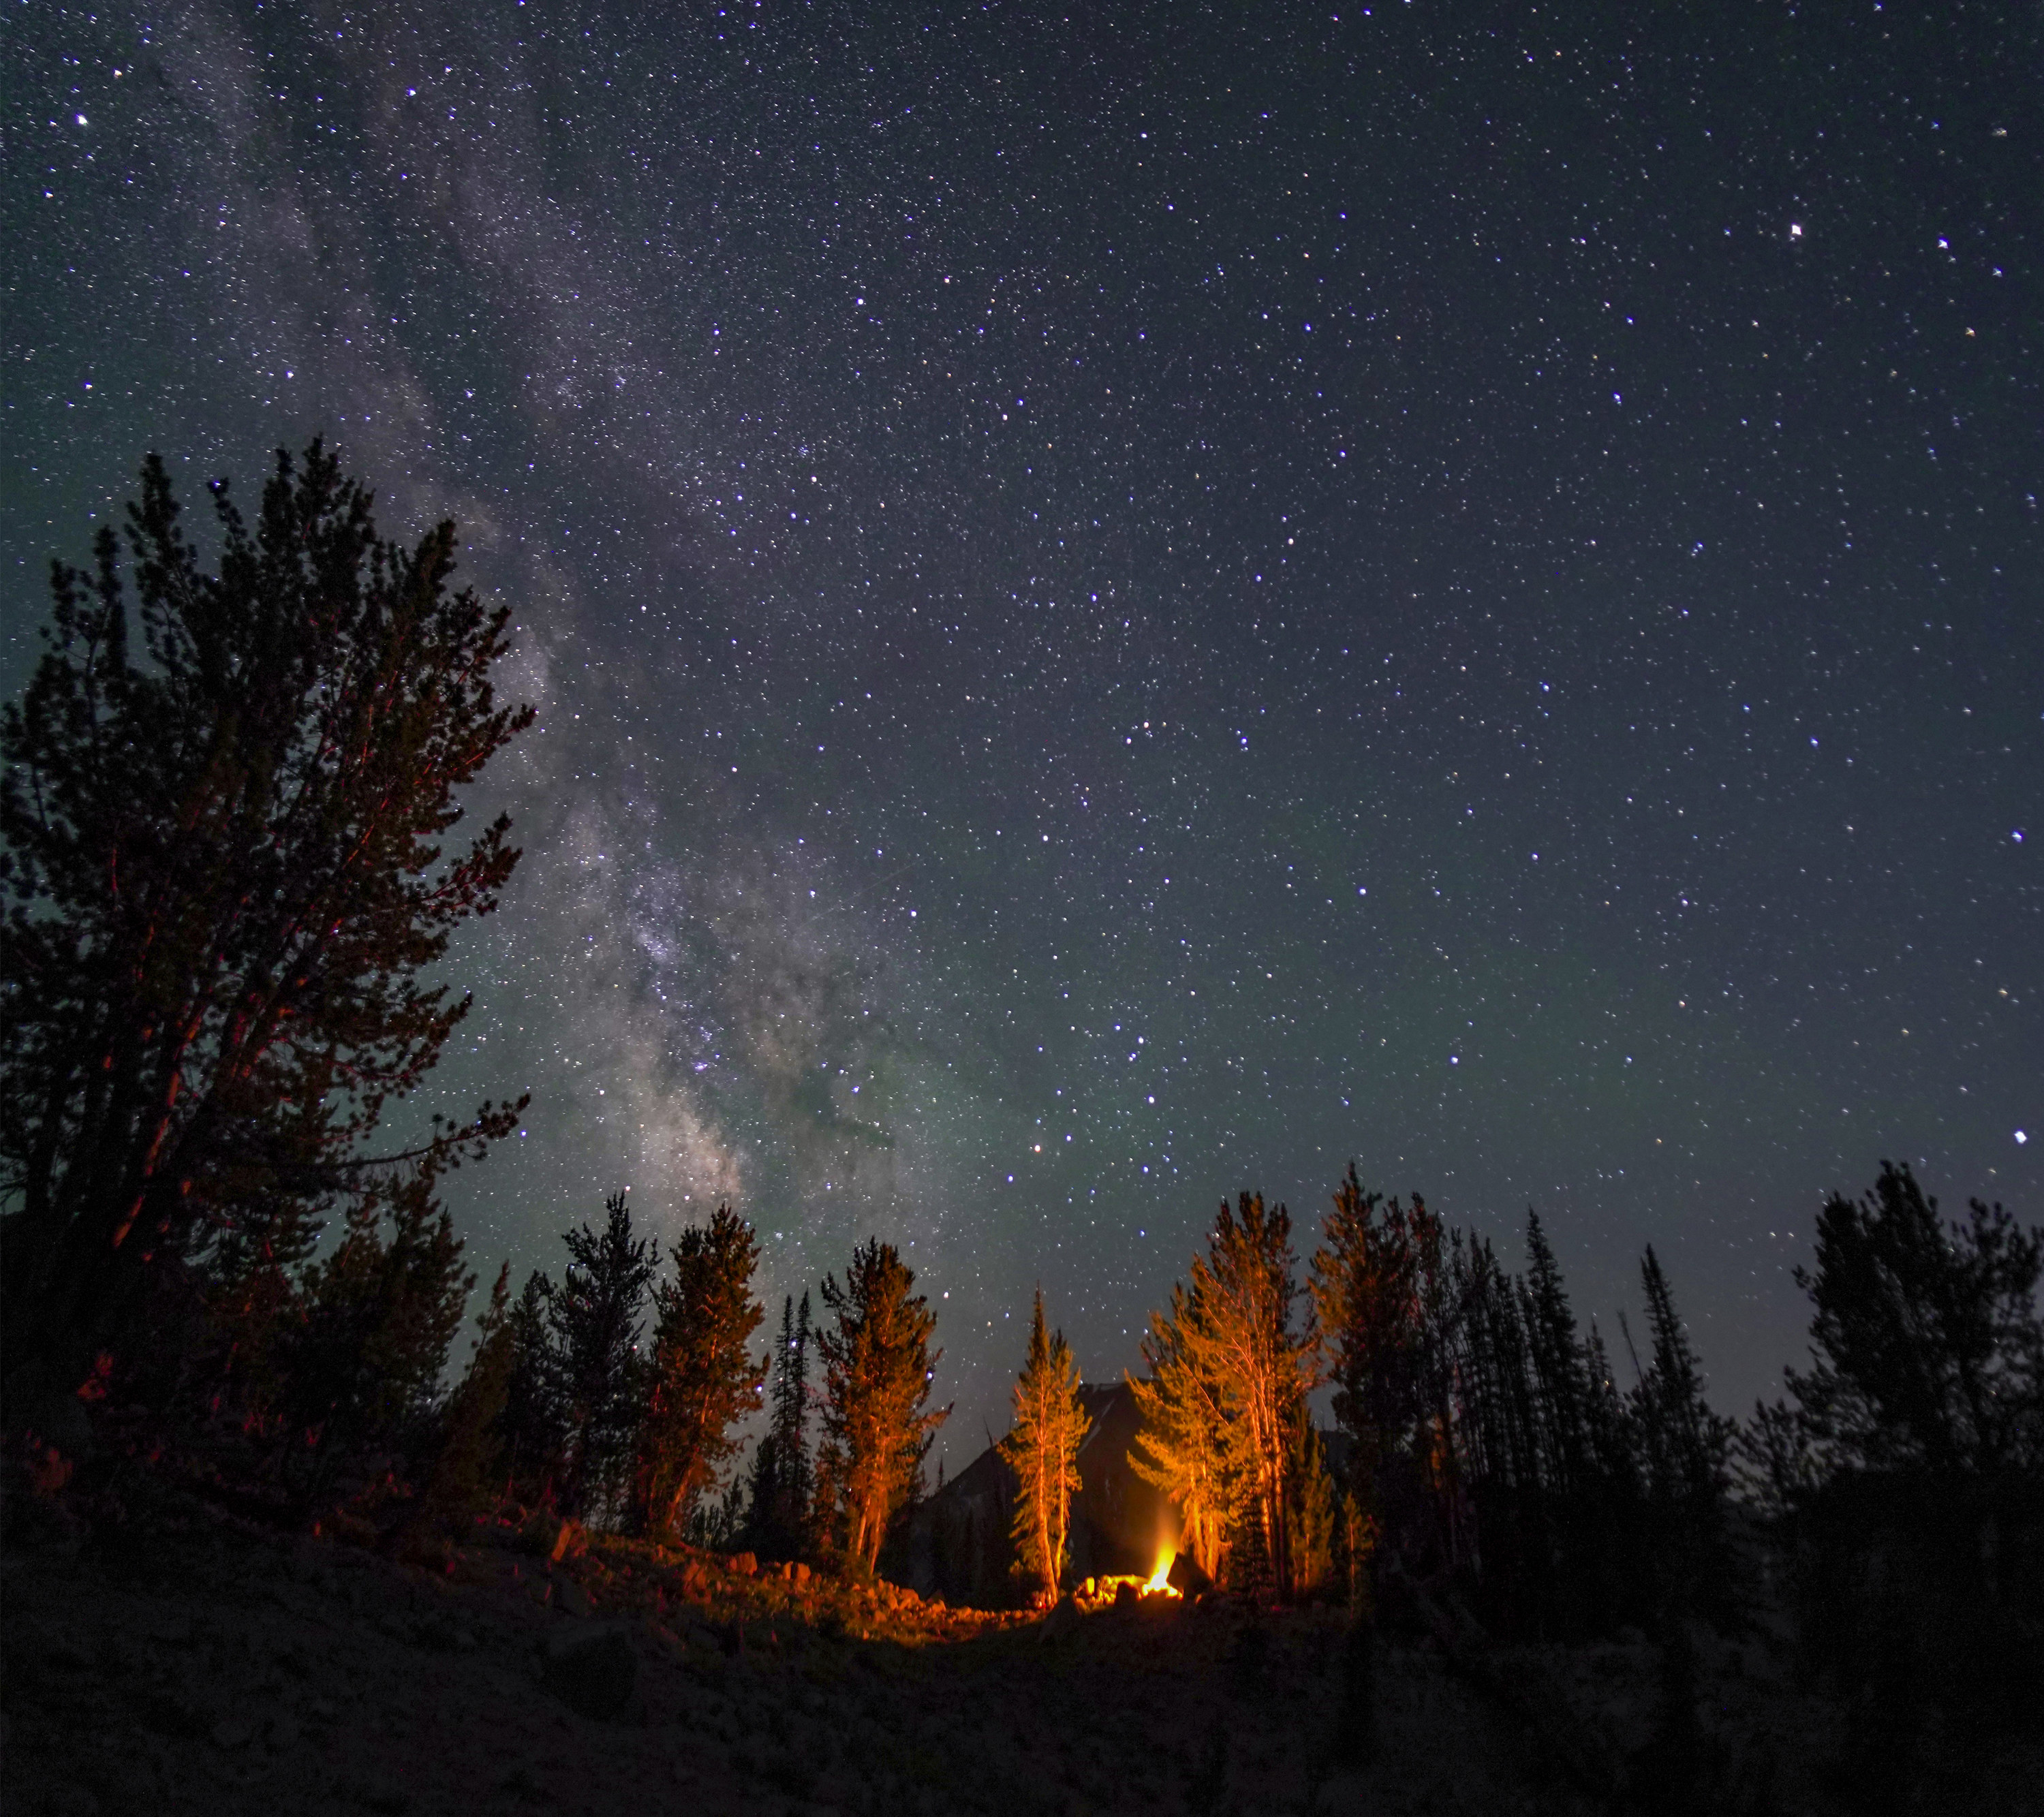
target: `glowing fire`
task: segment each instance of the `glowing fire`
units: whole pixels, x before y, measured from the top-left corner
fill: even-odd
[[[1174,1597],[1181,1596],[1181,1591],[1168,1583],[1168,1574],[1176,1558],[1176,1553],[1167,1549],[1160,1551],[1155,1570],[1143,1588],[1144,1594],[1162,1594]]]

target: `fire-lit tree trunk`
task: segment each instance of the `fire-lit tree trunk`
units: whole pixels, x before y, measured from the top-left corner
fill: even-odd
[[[1016,1424],[998,1448],[1018,1480],[1012,1535],[1024,1569],[1040,1584],[1046,1595],[1055,1599],[1066,1558],[1070,1500],[1081,1486],[1075,1458],[1090,1423],[1080,1401],[1078,1373],[1062,1331],[1047,1335],[1040,1289],[1035,1294],[1029,1345],[1024,1368],[1013,1390]]]

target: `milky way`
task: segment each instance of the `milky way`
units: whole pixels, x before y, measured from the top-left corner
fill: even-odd
[[[21,9],[7,37],[5,680],[25,674],[49,555],[79,556],[148,448],[252,494],[267,449],[325,434],[377,488],[386,530],[459,521],[467,578],[516,608],[509,687],[541,715],[482,793],[513,811],[525,858],[501,912],[465,938],[449,973],[477,1007],[416,1113],[529,1089],[527,1126],[451,1194],[477,1265],[559,1266],[557,1232],[620,1185],[660,1229],[731,1199],[763,1231],[774,1304],[875,1232],[901,1245],[939,1309],[954,1465],[997,1423],[1035,1282],[1094,1377],[1118,1372],[1224,1193],[1261,1187],[1311,1227],[1343,1164],[1517,1246],[1527,1204],[1541,1208],[1585,1313],[1626,1304],[1644,1243],[1662,1253],[1724,1404],[1749,1401],[1800,1348],[1793,1283],[1819,1196],[1907,1157],[1936,1191],[2041,1215],[2044,978],[2035,814],[2044,770],[2038,27],[2030,9],[1663,10],[1632,23],[1438,3],[1327,10],[556,6]]]

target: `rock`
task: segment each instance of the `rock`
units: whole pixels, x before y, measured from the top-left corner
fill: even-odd
[[[1213,1588],[1212,1580],[1199,1565],[1189,1551],[1181,1550],[1175,1557],[1166,1576],[1166,1583],[1189,1600],[1204,1595]]]
[[[757,1557],[754,1553],[747,1551],[737,1554],[730,1559],[730,1568],[739,1575],[749,1577],[756,1574],[758,1568]]]
[[[554,1604],[573,1616],[586,1618],[594,1613],[594,1605],[587,1593],[574,1577],[563,1574],[555,1579]]]
[[[616,1621],[556,1629],[546,1640],[542,1658],[542,1678],[545,1686],[577,1713],[594,1720],[614,1720],[622,1714],[635,1689],[638,1661],[624,1623]]]
[[[1074,1598],[1068,1594],[1061,1597],[1040,1624],[1038,1636],[1040,1643],[1051,1642],[1076,1631],[1083,1619]]]

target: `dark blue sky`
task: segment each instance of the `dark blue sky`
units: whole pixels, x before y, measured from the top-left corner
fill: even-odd
[[[621,1183],[661,1227],[729,1196],[766,1233],[770,1293],[800,1288],[872,1231],[902,1244],[939,1306],[955,1464],[996,1423],[1035,1281],[1093,1377],[1119,1371],[1224,1193],[1260,1186],[1312,1227],[1343,1165],[1493,1235],[1515,1260],[1527,1203],[1546,1216],[1581,1312],[1609,1321],[1654,1243],[1726,1404],[1746,1404],[1801,1347],[1794,1265],[1820,1197],[1904,1156],[1954,1204],[1975,1192],[2043,1216],[2044,975],[2040,56],[2034,10],[2016,6],[1535,10],[1470,6],[1038,10],[749,6],[603,9],[497,1],[459,6],[25,10],[7,40],[4,678],[25,674],[48,555],[78,557],[148,448],[252,494],[266,449],[325,432],[379,491],[386,530],[459,521],[469,578],[517,607],[511,686],[542,717],[492,778],[527,855],[502,912],[465,940],[455,974],[478,1002],[433,1104],[530,1088],[527,1131],[453,1193],[477,1265],[559,1266],[557,1231]]]

